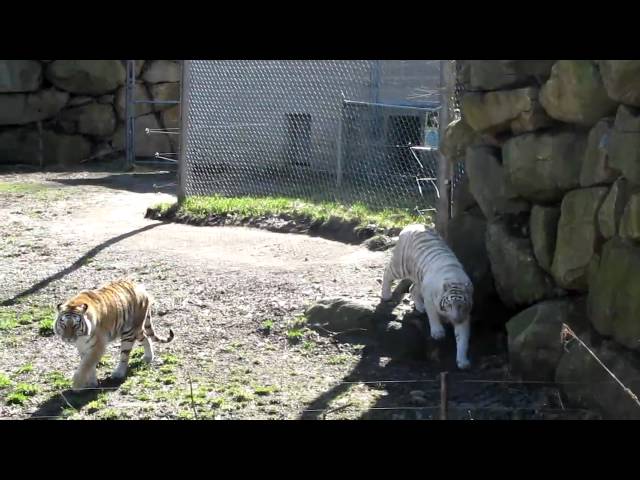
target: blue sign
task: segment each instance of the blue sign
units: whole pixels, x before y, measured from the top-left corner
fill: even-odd
[[[439,142],[439,134],[438,129],[434,128],[427,128],[425,134],[425,145],[434,148],[438,148]]]

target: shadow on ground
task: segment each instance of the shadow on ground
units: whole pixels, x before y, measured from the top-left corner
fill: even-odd
[[[175,172],[151,172],[149,173],[114,173],[101,177],[83,178],[51,179],[51,181],[68,186],[98,186],[118,190],[123,190],[138,193],[160,193],[175,194],[177,187],[176,183],[177,179]]]

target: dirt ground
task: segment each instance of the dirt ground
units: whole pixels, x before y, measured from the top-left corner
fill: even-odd
[[[439,395],[437,373],[448,365],[392,359],[359,341],[343,342],[302,328],[297,324],[307,305],[323,297],[343,297],[377,303],[384,264],[391,252],[372,252],[363,247],[302,235],[275,233],[240,227],[201,227],[179,224],[165,224],[143,218],[147,208],[159,202],[175,200],[172,173],[0,173],[0,186],[18,182],[19,187],[0,190],[0,318],[21,320],[0,332],[0,418],[203,419],[391,418],[396,419],[431,419],[438,415]],[[125,382],[116,386],[108,378],[117,356],[117,343],[112,344],[98,372],[101,389],[72,394],[66,387],[78,362],[76,350],[40,329],[44,317],[51,316],[55,305],[82,289],[93,288],[123,276],[143,282],[155,298],[154,317],[157,332],[163,336],[171,327],[177,336],[170,345],[156,345],[157,358],[149,368],[141,363],[139,351],[134,353],[130,374]],[[450,416],[463,419],[535,417],[539,408],[564,409],[556,389],[478,382],[483,379],[505,378],[505,352],[499,347],[472,350],[474,369],[466,373],[452,372]]]

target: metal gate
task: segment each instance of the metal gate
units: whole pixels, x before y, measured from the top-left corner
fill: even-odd
[[[435,210],[439,192],[437,182],[439,157],[438,146],[442,99],[441,93],[442,79],[440,61],[388,61],[378,60],[348,61],[317,60],[235,61],[190,60],[183,63],[181,149],[179,167],[179,196],[206,195],[241,196],[280,196],[365,204],[375,208],[395,207]]]

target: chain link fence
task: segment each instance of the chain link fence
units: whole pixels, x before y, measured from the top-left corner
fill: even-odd
[[[182,195],[265,196],[285,196],[351,204],[358,202],[374,208],[397,207],[425,210],[434,209],[438,192],[436,183],[438,163],[438,115],[441,102],[440,61],[337,61],[327,60],[281,61],[208,61],[184,61],[180,191]]]

